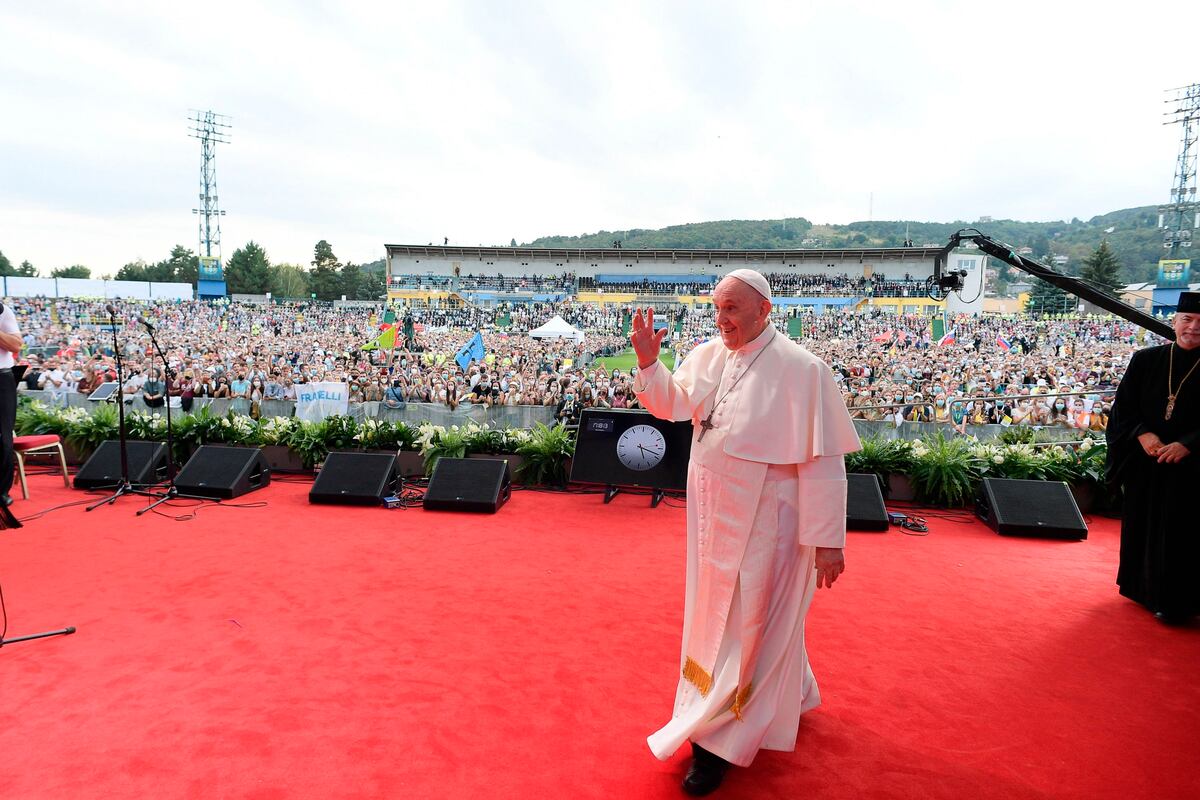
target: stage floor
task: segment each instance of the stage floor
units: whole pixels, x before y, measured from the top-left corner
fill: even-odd
[[[0,532],[0,577],[11,636],[74,625],[76,635],[11,644],[0,650],[0,748],[9,766],[0,773],[0,798],[27,798],[677,798],[687,753],[658,763],[643,740],[669,718],[678,668],[683,589],[684,510],[627,494],[604,506],[598,496],[521,491],[495,516],[307,504],[308,482],[293,479],[227,503],[134,517],[146,501],[129,497],[89,513],[74,505]],[[1191,675],[1200,659],[1200,628],[1168,629],[1115,591],[1119,523],[1092,517],[1086,542],[1005,538],[960,515],[930,519],[930,535],[850,533],[847,574],[815,599],[806,638],[825,704],[802,719],[797,753],[763,753],[751,769],[733,771],[719,798],[1195,798],[1200,793],[1192,752],[1200,734],[1200,683]],[[13,505],[19,517],[90,496],[62,488],[61,477],[34,475],[31,499]]]

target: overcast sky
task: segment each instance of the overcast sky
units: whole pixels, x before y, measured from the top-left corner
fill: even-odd
[[[231,143],[218,146],[217,169],[225,257],[253,238],[274,262],[309,263],[316,240],[328,239],[343,262],[381,258],[384,243],[507,244],[510,240],[721,219],[802,216],[818,223],[878,219],[1068,219],[1167,200],[1181,129],[1161,124],[1166,89],[1200,81],[1195,3],[968,2],[686,3],[339,2],[67,3],[42,1],[0,4],[0,252],[43,271],[80,262],[100,276],[138,258],[161,260],[177,242],[196,250],[200,144],[187,136],[189,110],[210,109],[232,117]]]

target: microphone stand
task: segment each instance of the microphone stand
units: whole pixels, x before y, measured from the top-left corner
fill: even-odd
[[[114,357],[116,362],[118,386],[117,397],[119,428],[119,446],[121,473],[121,481],[112,495],[89,506],[84,510],[90,511],[102,505],[114,503],[117,499],[126,494],[142,494],[148,496],[158,496],[149,492],[134,488],[129,479],[129,473],[127,447],[127,436],[124,406],[124,388],[123,363],[118,341],[115,309],[110,306],[109,311],[114,347]]]
[[[170,500],[181,497],[190,499],[209,500],[214,499],[194,495],[180,494],[175,481],[176,475],[174,463],[171,418],[170,387],[176,375],[155,336],[154,327],[143,318],[138,318],[147,330],[154,348],[163,363],[164,377],[164,400],[166,412],[166,440],[167,454],[166,459],[168,487],[160,493],[151,493],[159,498],[144,508],[139,509],[135,514],[139,516]]]
[[[46,632],[8,638],[4,638],[0,630],[0,648],[7,644],[17,642],[43,638],[60,635],[73,634],[76,630],[74,626]],[[18,520],[8,506],[0,505],[0,529],[19,528],[23,527],[22,523]],[[3,594],[0,590],[0,608],[3,608]],[[0,312],[3,312],[3,304],[0,302]]]

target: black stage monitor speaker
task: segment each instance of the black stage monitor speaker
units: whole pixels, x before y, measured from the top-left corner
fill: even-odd
[[[309,502],[316,503],[365,505],[382,505],[383,498],[397,494],[399,483],[396,455],[390,453],[332,452],[326,458],[324,465],[318,474],[309,495]]]
[[[1004,535],[1022,535],[1066,539],[1086,539],[1088,530],[1067,484],[1063,482],[985,478],[982,483],[976,501],[976,514],[993,529]]]
[[[511,486],[507,473],[506,464],[504,460],[440,458],[436,464],[423,500],[423,507],[428,510],[441,510],[484,512],[495,513],[511,496]]]
[[[176,477],[176,486],[179,493],[190,496],[223,499],[232,499],[270,484],[270,471],[263,453],[259,448],[204,445],[197,450]]]
[[[889,530],[889,522],[878,478],[875,474],[852,474],[847,474],[848,482],[847,509],[847,530],[880,532]]]
[[[121,470],[120,441],[110,440],[102,443],[80,469],[74,479],[74,488],[82,489],[114,488],[121,484]],[[164,442],[127,441],[127,452],[130,483],[135,486],[147,486],[166,481],[167,450]]]

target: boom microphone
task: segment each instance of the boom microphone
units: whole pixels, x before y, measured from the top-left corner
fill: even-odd
[[[110,303],[105,305],[105,310],[112,316],[117,316],[117,312],[114,306]]]
[[[140,315],[137,317],[137,321],[147,328],[150,331],[155,331],[155,325],[148,320],[144,315]]]

